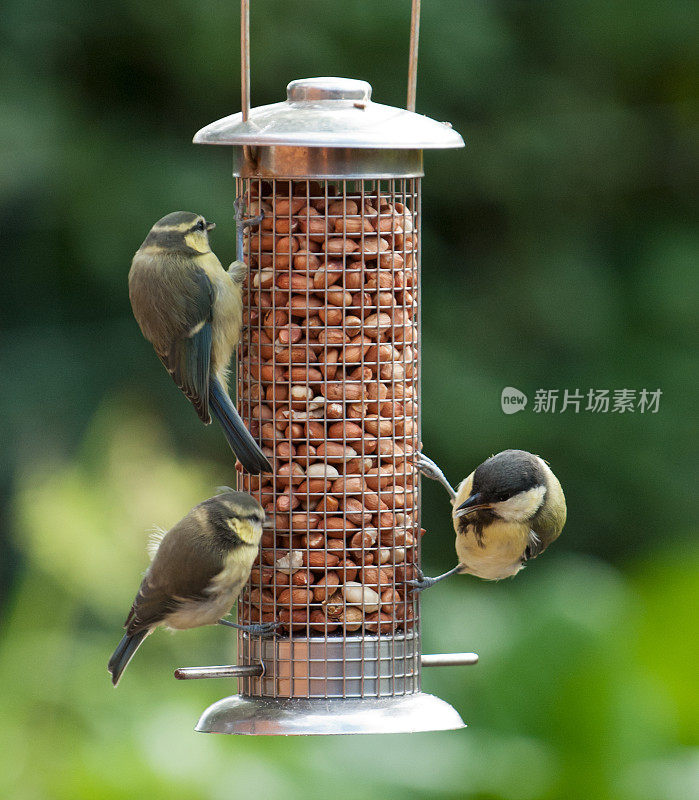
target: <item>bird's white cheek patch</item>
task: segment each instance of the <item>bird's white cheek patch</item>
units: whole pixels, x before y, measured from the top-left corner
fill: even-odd
[[[539,486],[520,493],[504,501],[493,504],[493,511],[502,519],[510,522],[523,520],[533,516],[540,507],[543,501],[546,490],[545,486]]]

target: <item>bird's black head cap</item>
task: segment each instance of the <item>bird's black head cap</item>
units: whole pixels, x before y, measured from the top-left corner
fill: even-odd
[[[478,466],[474,473],[472,493],[480,493],[483,502],[500,502],[521,493],[545,484],[545,477],[539,458],[526,451],[510,449],[501,452],[491,457]]]

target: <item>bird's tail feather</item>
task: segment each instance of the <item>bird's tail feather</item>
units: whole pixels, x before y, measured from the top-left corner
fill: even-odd
[[[120,677],[139,647],[150,632],[150,629],[145,629],[131,635],[125,634],[109,660],[108,669],[112,676],[112,682],[115,687],[119,684]]]
[[[234,453],[240,461],[247,472],[254,474],[272,472],[272,467],[246,427],[222,384],[215,378],[210,381],[210,410],[223,429],[229,444]]]

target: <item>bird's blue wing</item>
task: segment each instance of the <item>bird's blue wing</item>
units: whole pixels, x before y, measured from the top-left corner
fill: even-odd
[[[177,385],[192,403],[202,421],[210,423],[209,402],[209,378],[212,331],[211,325],[213,301],[213,288],[206,274],[197,268],[188,284],[186,302],[181,309],[182,319],[180,328],[186,331],[185,335],[171,342],[167,353],[159,355]]]

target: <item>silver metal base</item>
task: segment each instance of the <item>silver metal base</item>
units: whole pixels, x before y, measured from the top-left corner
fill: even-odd
[[[410,695],[386,698],[340,699],[276,699],[235,695],[221,700],[209,707],[202,715],[196,727],[198,732],[252,735],[324,735],[406,733],[456,729],[466,727],[461,717],[451,705],[430,694],[418,693]]]

